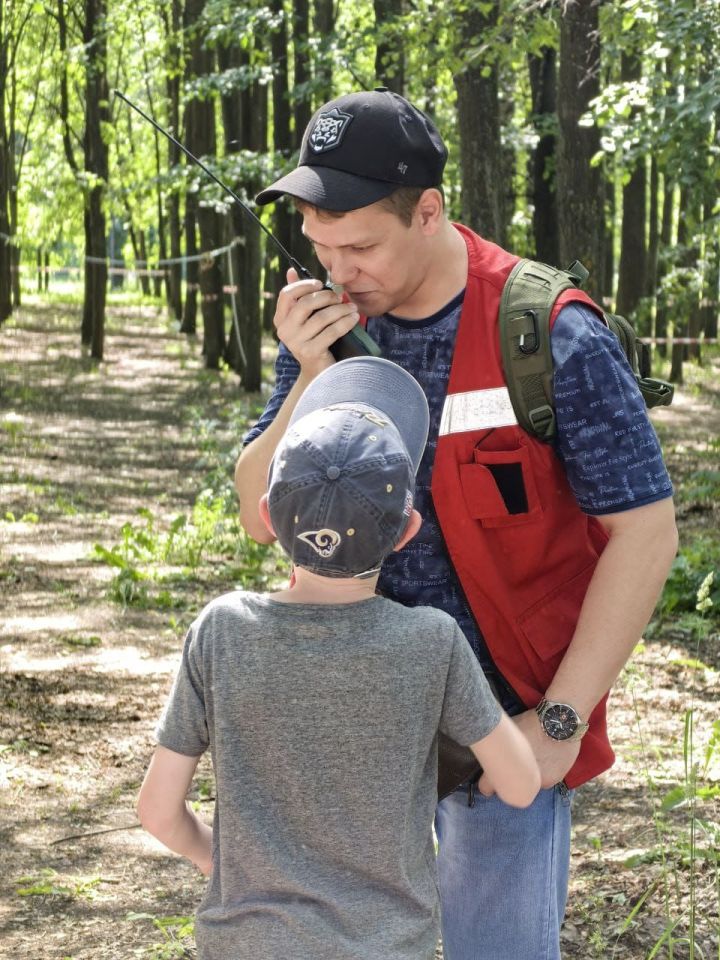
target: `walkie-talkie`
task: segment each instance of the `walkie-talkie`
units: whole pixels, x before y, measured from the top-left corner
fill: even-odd
[[[380,349],[377,344],[369,335],[362,325],[358,323],[346,334],[342,336],[330,346],[330,350],[336,361],[347,359],[356,356],[380,356]],[[315,279],[306,268],[299,264],[294,258],[290,258],[294,268],[303,279]],[[327,281],[323,285],[325,289],[334,290],[333,285]]]
[[[298,274],[305,279],[315,279],[309,271],[299,263],[238,195],[212,172],[180,142],[118,90],[113,93],[122,100],[161,133],[224,190],[265,233]],[[356,356],[380,356],[380,348],[358,322],[354,328],[331,345],[330,350],[337,361]],[[327,289],[334,289],[328,281],[323,285]]]

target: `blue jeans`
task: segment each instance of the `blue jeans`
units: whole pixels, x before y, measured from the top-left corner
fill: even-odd
[[[485,798],[476,791],[474,806],[468,806],[468,787],[460,788],[441,802],[437,808],[436,829],[439,845],[437,861],[440,885],[443,948],[445,960],[560,960],[559,935],[565,909],[569,869],[571,796],[562,785],[540,792],[531,806],[525,809],[512,808],[495,797]]]

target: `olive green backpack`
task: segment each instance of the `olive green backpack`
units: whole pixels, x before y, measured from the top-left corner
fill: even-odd
[[[566,289],[582,287],[589,273],[578,260],[564,271],[539,262],[521,259],[512,270],[505,284],[499,310],[500,336],[504,371],[512,405],[519,424],[531,435],[542,441],[551,442],[555,436],[556,428],[553,388],[553,364],[550,346],[550,316],[557,297]],[[603,313],[605,322],[618,339],[629,362],[647,407],[671,404],[675,387],[667,382],[650,377],[650,348],[638,340],[636,332],[628,320],[618,315]]]

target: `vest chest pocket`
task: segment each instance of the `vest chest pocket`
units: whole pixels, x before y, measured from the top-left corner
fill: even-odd
[[[523,524],[541,519],[542,513],[527,447],[520,445],[511,450],[486,450],[476,447],[473,451],[473,463],[459,465],[461,485],[466,506],[471,517],[480,522],[483,527],[493,528]]]

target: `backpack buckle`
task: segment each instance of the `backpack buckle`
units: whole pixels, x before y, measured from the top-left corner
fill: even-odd
[[[578,260],[574,260],[568,267],[565,272],[577,288],[582,288],[589,277],[589,272],[585,266]]]
[[[528,411],[528,418],[536,435],[544,440],[548,440],[554,437],[555,433],[555,413],[550,405],[545,404]]]
[[[636,377],[637,382],[647,407],[652,408],[656,406],[667,406],[671,404],[674,396],[674,385],[666,381],[649,377]]]
[[[531,318],[533,327],[531,333],[521,333],[518,343],[518,350],[524,355],[531,355],[539,350],[540,342],[538,327],[538,317],[536,311],[532,310],[525,310],[521,316]],[[526,345],[526,338],[530,338],[530,343]]]

